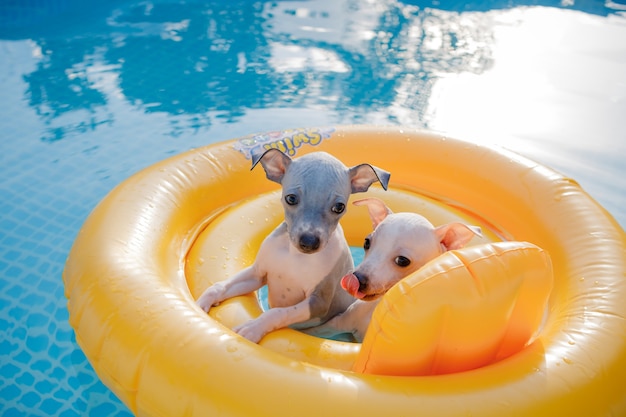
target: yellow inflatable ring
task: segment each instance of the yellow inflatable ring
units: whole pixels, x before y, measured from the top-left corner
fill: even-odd
[[[223,270],[247,263],[250,259],[228,259],[229,253],[252,253],[258,241],[244,242],[247,248],[232,249],[241,243],[224,236],[216,252],[208,252],[194,245],[204,233],[215,233],[221,217],[244,206],[245,201],[276,189],[259,170],[249,172],[250,164],[235,147],[253,143],[257,137],[205,147],[168,159],[135,175],[113,190],[90,215],[73,244],[64,274],[70,319],[78,342],[100,377],[137,415],[233,415],[377,415],[558,415],[593,416],[626,415],[624,380],[626,362],[626,236],[620,226],[571,179],[510,152],[488,148],[430,134],[393,128],[346,127],[285,132],[266,139],[290,152],[299,147],[298,153],[325,150],[350,165],[366,161],[390,170],[398,204],[412,196],[424,196],[434,224],[452,214],[481,225],[490,240],[530,241],[550,253],[554,270],[554,287],[543,329],[531,345],[502,361],[471,371],[434,376],[408,377],[368,375],[352,372],[344,365],[354,358],[355,346],[338,342],[308,342],[312,338],[287,329],[268,336],[261,347],[245,341],[195,306],[194,299],[210,281],[188,276],[224,255]],[[251,296],[226,302],[211,315],[229,318],[258,313],[258,302]],[[301,349],[289,356],[291,339],[283,334],[306,338]],[[349,242],[360,244],[364,230],[345,228]],[[252,226],[269,229],[278,220],[270,218]]]

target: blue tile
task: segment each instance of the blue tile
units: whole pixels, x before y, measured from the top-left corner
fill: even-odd
[[[87,408],[87,404],[83,399],[79,397],[72,404],[72,408],[80,413],[82,417]]]
[[[39,380],[35,385],[35,388],[41,393],[50,393],[54,387],[54,384],[48,380]]]
[[[68,385],[73,389],[77,391],[81,388],[82,385],[80,379],[74,376],[70,377],[67,380]]]
[[[56,332],[56,340],[61,342],[70,341],[72,340],[73,332],[74,331],[69,328],[67,329],[58,329]]]
[[[25,220],[30,216],[28,212],[20,208],[22,205],[21,203],[11,214],[11,218],[18,220]],[[20,224],[24,224],[22,223],[20,222]]]
[[[14,381],[18,384],[26,386],[31,386],[33,385],[35,381],[35,377],[30,372],[26,371],[14,379],[16,380]]]
[[[109,403],[104,403],[94,407],[94,408],[90,410],[89,415],[91,417],[98,417],[109,416],[113,414],[116,410],[116,408],[113,404]]]
[[[71,399],[73,397],[74,393],[75,392],[66,389],[58,388],[54,393],[54,397],[59,400],[64,402]]]
[[[21,260],[21,264],[26,267],[31,268],[38,264],[39,260],[40,259],[36,257],[28,254]]]
[[[50,377],[54,379],[60,381],[64,381],[67,375],[67,374],[66,370],[60,367],[55,367],[53,371],[51,372]]]
[[[19,367],[18,367],[12,363],[6,363],[0,367],[0,375],[2,375],[3,379],[11,379],[13,378],[21,371]]]
[[[16,221],[6,218],[2,218],[4,219],[0,219],[0,230],[7,232],[11,231],[17,227],[18,223]],[[3,210],[3,213],[7,213],[7,210]]]
[[[42,326],[48,323],[49,321],[49,317],[40,313],[32,313],[27,316],[26,323],[28,327],[38,326]]]
[[[26,364],[30,362],[32,358],[31,354],[24,350],[23,350],[18,353],[18,354],[14,356],[14,360],[17,362],[21,363]]]
[[[19,345],[12,343],[7,339],[4,340],[0,341],[0,351],[4,353],[3,354],[8,356],[19,348]]]
[[[30,306],[39,306],[44,304],[47,300],[47,299],[44,295],[36,294],[31,292],[31,293],[26,294],[22,299],[22,304]]]
[[[54,317],[57,321],[62,322],[67,322],[69,319],[69,314],[67,309],[65,308],[60,308],[55,312],[55,316]]]
[[[12,320],[11,322],[8,320],[4,318],[0,317],[0,333],[5,333],[9,330],[8,329],[12,327]]]
[[[31,391],[26,393],[21,397],[20,402],[21,403],[25,405],[27,407],[32,409],[36,407],[41,401],[41,397],[38,393]]]
[[[14,407],[11,407],[4,411],[3,416],[4,417],[24,417],[24,412]]]
[[[33,287],[42,280],[41,276],[37,274],[33,273],[28,273],[22,278],[21,282],[25,285],[29,285],[27,286]]]
[[[79,410],[71,409],[66,409],[59,413],[59,417],[78,417],[82,415],[79,412]]]
[[[80,384],[84,386],[90,385],[94,382],[95,378],[95,375],[90,373],[82,372],[77,373],[77,378]]]
[[[9,317],[13,318],[14,320],[19,321],[24,318],[28,314],[28,310],[18,306],[12,308],[9,312]]]
[[[13,234],[9,235],[4,234],[6,235],[0,235],[1,236],[1,244],[8,248],[17,248],[21,241],[21,238]]]
[[[0,398],[2,398],[6,401],[9,400],[13,400],[17,398],[21,393],[20,389],[17,387],[13,385],[9,385],[0,389]]]
[[[62,286],[58,279],[57,280],[45,279],[41,280],[41,281],[37,287],[38,290],[43,292],[46,293],[52,293],[57,289]]]
[[[34,229],[30,226],[23,223],[16,228],[15,233],[23,238],[28,238],[34,234],[36,230]]]
[[[5,277],[9,279],[15,278],[19,278],[22,274],[23,269],[17,266],[13,265],[11,265],[5,272]]]
[[[44,373],[50,369],[51,368],[51,364],[49,360],[41,360],[41,359],[34,362],[33,362],[31,366],[33,370],[39,371]]]
[[[59,357],[61,352],[61,347],[57,344],[59,343],[53,343],[48,350],[48,354],[50,358],[55,360],[60,358]],[[55,339],[55,342],[58,342],[58,339]]]
[[[19,258],[21,254],[19,251],[11,250],[7,250],[3,256],[3,259],[9,261],[15,261]]]
[[[34,253],[38,254],[37,255],[45,257],[46,256],[52,252],[52,250],[49,246],[40,244],[37,244],[33,249]]]
[[[51,416],[55,415],[61,407],[62,407],[63,403],[55,399],[51,398],[48,398],[44,399],[40,406],[40,409],[48,415]]]
[[[54,313],[60,306],[59,304],[64,303],[64,300],[62,303],[58,297],[54,297],[56,298],[44,305],[43,310],[47,313],[52,316]]]
[[[51,267],[51,263],[46,261],[42,261],[38,266],[36,272],[41,275],[46,275],[48,271],[49,271]]]
[[[36,229],[39,229],[46,225],[47,221],[37,216],[32,216],[28,219],[27,223],[31,226]]]
[[[21,285],[14,285],[6,291],[6,293],[10,298],[17,299],[21,299],[23,294],[26,293],[27,289]]]
[[[18,248],[23,251],[29,253],[33,252],[35,247],[39,244],[40,241],[46,239],[46,235],[40,232],[36,232],[27,240],[22,238],[19,243]],[[38,259],[42,259],[39,256]]]
[[[20,343],[26,338],[27,334],[27,329],[23,327],[18,327],[13,330],[12,335],[16,340],[20,341]]]

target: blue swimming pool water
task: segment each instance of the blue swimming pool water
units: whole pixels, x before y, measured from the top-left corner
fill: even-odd
[[[507,147],[561,171],[579,181],[622,225],[626,225],[626,18],[624,2],[533,1],[469,2],[445,1],[420,2],[331,0],[315,1],[130,1],[26,0],[18,2],[0,1],[0,333],[0,416],[122,416],[131,414],[98,379],[76,343],[68,319],[61,275],[67,253],[86,216],[111,188],[141,168],[187,149],[261,131],[355,123],[404,125],[432,129],[480,143]]]

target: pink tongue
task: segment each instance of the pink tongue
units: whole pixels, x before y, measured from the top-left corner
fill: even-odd
[[[359,291],[360,284],[357,278],[354,274],[349,273],[342,278],[341,283],[342,288],[354,297],[360,299],[366,295]]]

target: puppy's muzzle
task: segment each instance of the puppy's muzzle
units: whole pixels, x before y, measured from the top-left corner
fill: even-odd
[[[342,288],[354,297],[358,299],[362,299],[366,297],[366,295],[363,291],[365,287],[361,280],[361,277],[354,273],[347,273],[341,280],[341,284]]]
[[[359,291],[364,293],[367,289],[367,285],[369,280],[367,276],[360,272],[354,270],[354,274],[357,279],[359,283]]]
[[[368,290],[368,282],[369,280],[367,276],[356,271],[355,272],[346,274],[341,281],[342,288],[354,297],[366,301],[373,301],[383,295],[385,291],[379,292],[372,292],[371,288]]]
[[[321,242],[319,237],[311,234],[304,234],[300,236],[298,243],[300,250],[304,253],[312,253],[317,251],[320,247]]]

